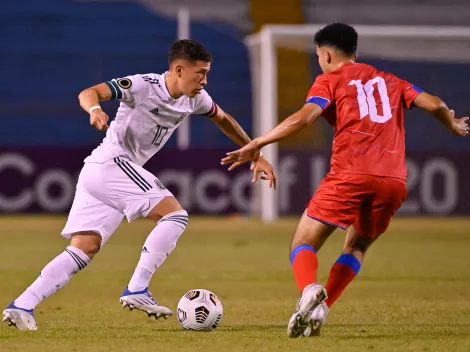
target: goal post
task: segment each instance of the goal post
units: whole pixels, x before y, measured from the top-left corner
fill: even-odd
[[[470,62],[470,27],[395,26],[381,25],[353,25],[359,36],[358,57],[381,58],[393,60],[422,61]],[[306,24],[304,25],[265,25],[260,32],[245,37],[245,44],[248,50],[251,72],[253,108],[253,133],[255,137],[267,132],[278,124],[278,67],[277,48],[285,48],[314,53],[315,48],[313,40],[314,33],[326,25],[324,24]],[[263,222],[272,222],[279,217],[278,193],[263,185],[254,187],[253,207],[255,212],[261,216]],[[279,148],[276,143],[263,148],[263,153],[278,171]],[[282,175],[279,175],[280,182],[282,188]]]

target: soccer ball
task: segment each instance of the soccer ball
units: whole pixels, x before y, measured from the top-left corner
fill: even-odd
[[[179,301],[177,309],[177,318],[181,326],[186,330],[209,331],[216,329],[222,319],[223,313],[223,307],[221,302],[213,292],[203,289],[195,289],[187,292]]]

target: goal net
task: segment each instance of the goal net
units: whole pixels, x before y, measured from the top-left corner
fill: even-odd
[[[361,62],[371,63],[380,69],[393,72],[419,86],[421,81],[428,85],[422,88],[444,98],[467,99],[463,90],[470,77],[455,73],[452,67],[463,65],[468,76],[470,57],[470,27],[391,26],[381,26],[355,25],[359,36],[358,55]],[[253,107],[253,136],[258,136],[268,131],[284,118],[298,109],[303,105],[307,93],[316,76],[321,73],[317,63],[316,48],[313,42],[314,33],[325,25],[265,25],[259,33],[248,36],[245,41],[249,52],[252,81]],[[284,150],[330,150],[333,131],[326,129],[325,122],[322,121],[291,141],[278,145],[271,145],[263,148],[264,155],[272,162],[279,174],[280,191],[274,192],[263,185],[254,188],[253,211],[266,222],[274,221],[281,215],[290,211],[285,198],[293,195],[286,195],[286,176],[279,168],[279,154]],[[322,169],[317,171],[316,184],[328,169],[328,165],[322,165]],[[317,185],[305,190],[310,195]],[[433,66],[433,63],[449,64],[450,66]],[[449,74],[453,75],[451,84],[447,83]],[[434,147],[422,144],[421,148]]]

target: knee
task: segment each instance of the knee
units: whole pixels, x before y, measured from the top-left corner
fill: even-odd
[[[189,215],[187,211],[183,209],[181,212],[183,218],[186,224],[185,227],[185,229],[188,224],[189,220]]]
[[[179,212],[186,220],[187,222],[189,219],[189,215],[187,211],[183,209],[180,211]]]
[[[82,232],[72,235],[71,243],[70,244],[75,247],[79,249],[87,255],[91,259],[99,252],[101,245],[101,236],[95,232],[90,231],[88,232]]]
[[[322,223],[316,220],[309,218],[304,214],[301,219],[293,237],[291,244],[291,251],[295,248],[300,245],[306,244],[314,248],[315,252],[319,250],[331,234],[336,228],[336,227]]]
[[[186,219],[187,221],[189,217],[189,216],[187,211],[185,209],[181,209],[181,210],[176,211],[171,214],[176,214]]]
[[[160,222],[165,221],[171,221],[177,224],[185,229],[187,226],[189,219],[189,217],[187,211],[183,209],[167,214],[160,221]]]

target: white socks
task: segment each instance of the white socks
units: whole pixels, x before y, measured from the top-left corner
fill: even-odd
[[[138,264],[128,286],[128,291],[135,292],[141,291],[148,287],[150,281],[156,269],[161,265],[176,246],[177,241],[185,229],[188,222],[188,214],[184,209],[167,215],[160,220],[157,225],[147,238],[143,247],[141,256]],[[53,259],[50,263],[45,266],[40,275],[14,302],[15,306],[28,310],[33,309],[43,300],[67,284],[71,277],[90,263],[91,259],[82,251],[76,247],[68,246],[66,250]]]
[[[60,254],[44,267],[40,275],[26,290],[26,291],[17,298],[14,303],[16,307],[31,310],[43,300],[67,284],[69,280],[73,275],[87,266],[92,261],[84,252],[77,248],[72,246],[68,246],[65,251]]]
[[[161,265],[176,246],[177,241],[186,228],[188,221],[188,215],[185,209],[168,214],[159,221],[157,225],[147,238],[143,247],[141,256],[138,264],[128,286],[128,291],[135,292],[141,291],[148,287],[151,278],[157,268]]]

